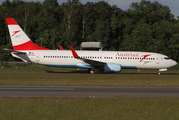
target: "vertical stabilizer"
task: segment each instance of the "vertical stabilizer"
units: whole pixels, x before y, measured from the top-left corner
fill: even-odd
[[[13,47],[14,50],[50,50],[47,48],[45,48],[37,45],[33,43],[30,39],[26,34],[20,27],[13,18],[6,18],[7,23],[11,39],[11,40]]]

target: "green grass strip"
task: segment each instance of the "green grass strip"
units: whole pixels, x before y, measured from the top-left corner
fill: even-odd
[[[101,119],[106,120],[117,120],[121,119],[130,120],[130,119],[135,120],[155,120],[159,119],[164,120],[175,120],[179,118],[179,98],[0,98],[0,116],[2,120],[16,120],[21,119],[36,120],[49,120],[47,119],[56,120],[97,120]]]
[[[92,74],[94,75],[88,74],[78,74],[70,73],[66,74],[56,73],[21,73],[23,72],[17,73],[13,73],[9,72],[7,73],[0,73],[0,84],[3,85],[49,85],[76,86],[179,86],[179,75],[172,74],[165,74],[161,75],[155,74]]]
[[[134,70],[125,70],[125,69],[118,73],[104,73],[96,70],[96,74],[88,74],[86,69],[82,69],[78,70],[74,68],[58,68],[35,65],[33,66],[29,66],[23,67],[21,66],[16,69],[16,67],[12,68],[6,68],[0,69],[0,84],[3,85],[58,85],[67,86],[65,85],[74,86],[179,86],[179,70],[169,70],[166,72],[162,72],[161,76],[157,74],[157,70],[140,70],[142,71]]]

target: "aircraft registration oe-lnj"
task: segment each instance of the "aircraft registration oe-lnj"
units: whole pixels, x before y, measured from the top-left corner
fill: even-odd
[[[178,63],[171,59],[167,56],[162,54],[149,52],[145,52],[123,51],[75,51],[70,45],[70,50],[64,50],[60,45],[60,50],[51,50],[47,48],[39,46],[33,43],[23,30],[20,27],[13,18],[6,18],[13,47],[13,50],[9,49],[3,49],[11,52],[12,56],[20,59],[24,61],[25,62],[30,62],[37,63],[43,65],[56,67],[73,68],[87,68],[89,73],[94,73],[94,69],[99,69],[104,71],[105,72],[120,72],[122,68],[123,69],[159,69],[159,73],[160,75],[160,71],[165,71],[170,67],[174,66]]]

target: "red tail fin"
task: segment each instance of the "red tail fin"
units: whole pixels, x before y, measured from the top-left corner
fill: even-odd
[[[50,49],[39,46],[33,43],[30,39],[26,34],[20,27],[13,18],[6,18],[6,19],[8,26],[10,34],[11,40],[13,47],[14,50],[50,50]]]

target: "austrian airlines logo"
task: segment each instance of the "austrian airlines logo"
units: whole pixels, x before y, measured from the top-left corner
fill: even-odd
[[[140,57],[143,57],[140,62],[141,62],[147,57],[151,55],[151,54],[147,55],[143,55]]]
[[[12,36],[13,36],[19,32],[21,31],[19,29],[18,31],[14,31]]]
[[[140,62],[141,62],[146,58],[149,56],[151,56],[151,54],[145,55],[143,55],[140,57],[141,56],[137,53],[117,53],[116,56],[117,58],[117,56],[122,57],[128,57],[128,60],[130,56],[130,58],[134,57],[132,58],[138,58],[139,60],[139,58],[141,59]],[[141,58],[142,57],[142,59]]]

